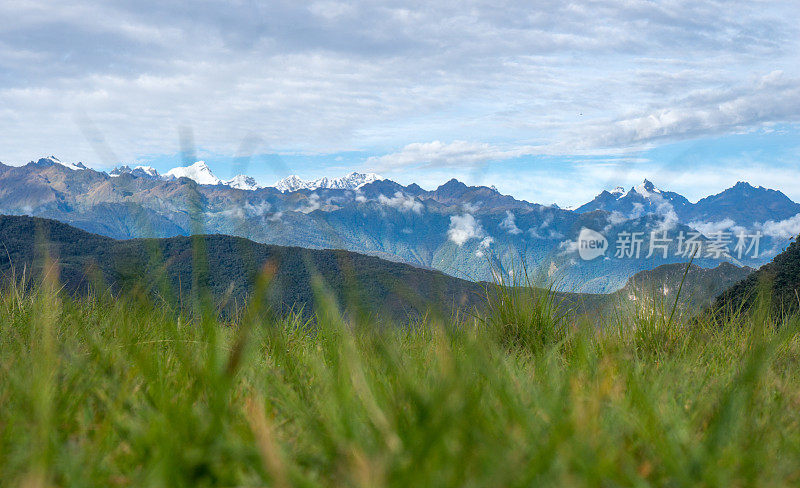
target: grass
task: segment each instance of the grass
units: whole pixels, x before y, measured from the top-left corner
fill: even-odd
[[[609,323],[574,318],[547,293],[521,288],[494,296],[484,315],[441,322],[426,319],[407,328],[358,328],[347,324],[319,285],[319,318],[313,326],[296,316],[276,318],[254,303],[225,323],[199,305],[190,317],[137,296],[70,298],[59,292],[53,277],[33,289],[10,284],[0,291],[0,486],[499,486],[786,486],[800,484],[800,322],[797,318],[775,319],[760,313],[696,321],[673,315],[670,305],[622,311]]]

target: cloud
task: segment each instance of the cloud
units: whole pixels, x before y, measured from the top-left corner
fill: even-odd
[[[479,244],[479,249],[475,251],[476,257],[485,257],[485,250],[489,248],[494,241],[494,239],[490,236],[486,236]]]
[[[384,194],[379,195],[378,200],[380,204],[395,208],[402,212],[413,212],[419,214],[421,214],[424,208],[423,204],[412,196],[406,195],[399,191],[398,191],[390,198],[383,195]]]
[[[662,231],[668,231],[674,229],[679,221],[679,218],[675,210],[673,205],[659,194],[655,194],[650,197],[656,204],[656,215],[662,218],[656,229]]]
[[[7,19],[0,33],[0,115],[5,123],[0,135],[0,161],[18,164],[49,152],[102,169],[120,162],[147,161],[177,154],[179,127],[192,127],[198,151],[231,158],[238,154],[242,139],[253,133],[262,142],[252,151],[318,154],[321,164],[333,164],[324,156],[335,151],[369,151],[368,165],[391,168],[456,168],[538,154],[621,153],[631,146],[751,128],[762,124],[798,121],[798,15],[795,1],[757,2],[734,0],[723,5],[712,1],[633,2],[618,0],[583,2],[464,1],[400,3],[390,0],[292,2],[210,1],[194,4],[148,0],[125,2],[29,0],[25,2],[0,2],[0,18]],[[85,138],[81,113],[96,126],[116,157],[95,149]],[[551,202],[558,193],[545,194]]]
[[[460,247],[469,240],[481,238],[485,236],[484,230],[478,221],[470,214],[464,214],[460,215],[454,215],[450,217],[450,225],[447,233],[448,239],[452,241]]]
[[[262,216],[269,212],[272,208],[272,206],[268,201],[264,201],[253,203],[247,202],[244,207],[246,212],[252,215]]]
[[[691,228],[695,229],[707,237],[724,232],[729,231],[736,226],[736,222],[730,218],[726,218],[719,221],[692,221],[687,224]]]
[[[500,228],[504,229],[509,233],[515,235],[522,233],[522,230],[518,228],[515,222],[515,217],[514,213],[510,211],[506,211],[506,217],[502,220],[500,224]]]
[[[676,99],[661,107],[655,107],[643,113],[629,115],[613,122],[610,127],[605,124],[590,130],[590,147],[616,147],[640,144],[662,139],[675,139],[728,132],[754,127],[767,123],[797,121],[800,113],[800,77],[788,77],[781,71],[773,71],[748,84],[725,90],[712,90],[704,87],[685,97]]]
[[[322,206],[319,195],[316,193],[311,193],[305,202],[298,207],[297,211],[304,213],[310,213],[321,208]]]
[[[577,253],[579,249],[579,245],[577,241],[571,240],[568,239],[559,243],[558,248],[560,250],[559,255],[572,254]]]
[[[761,225],[760,229],[763,234],[767,236],[785,239],[796,237],[800,234],[800,214],[798,214],[793,217],[780,221],[768,221]]]
[[[505,149],[486,143],[481,143],[462,141],[456,141],[449,143],[439,141],[408,144],[398,152],[368,159],[366,164],[378,171],[396,169],[404,167],[420,166],[437,167],[457,167],[510,159],[533,153],[535,149],[531,147],[520,147]]]
[[[217,212],[208,212],[209,217],[216,214],[228,218],[242,218],[256,216],[263,216],[270,212],[272,205],[266,201],[262,201],[260,202],[246,202],[242,205],[235,205],[221,210]]]
[[[615,210],[611,212],[611,213],[608,217],[609,224],[613,226],[613,225],[617,225],[622,223],[628,220],[626,216],[620,212]]]
[[[464,202],[461,206],[464,212],[467,213],[473,213],[477,212],[480,208],[481,207],[481,203]]]
[[[645,212],[644,204],[639,202],[634,202],[632,205],[632,209],[629,217],[632,219],[637,219],[643,216]]]

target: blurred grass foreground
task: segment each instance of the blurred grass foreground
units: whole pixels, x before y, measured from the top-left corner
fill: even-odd
[[[277,317],[254,301],[236,315],[222,318],[199,305],[193,313],[177,313],[164,305],[136,295],[75,297],[60,291],[55,270],[34,287],[8,282],[0,293],[0,486],[47,486],[402,486],[783,486],[800,484],[800,320],[758,312],[676,321],[667,307],[621,311],[610,324],[572,318],[546,291],[516,289],[493,297],[480,314],[446,319],[424,318],[406,327],[358,327],[346,321],[322,286],[317,286],[317,314],[311,319],[295,313]],[[257,286],[267,286],[267,272]]]

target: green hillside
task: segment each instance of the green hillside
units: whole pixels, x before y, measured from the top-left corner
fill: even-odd
[[[681,306],[688,311],[698,311],[712,304],[716,297],[735,284],[749,276],[754,270],[748,266],[741,267],[728,263],[723,263],[713,268],[704,268],[693,264],[687,268],[686,264],[677,263],[662,265],[650,270],[642,271],[631,277],[623,288],[615,293],[620,299],[637,301],[646,300],[662,300],[668,303],[672,303],[678,298]]]
[[[188,304],[195,288],[210,292],[211,302],[234,310],[253,292],[256,279],[263,272],[272,278],[266,294],[270,304],[281,312],[301,308],[312,311],[314,300],[313,277],[317,276],[334,294],[342,307],[356,314],[408,319],[431,310],[447,315],[456,310],[468,310],[481,301],[484,285],[454,278],[437,271],[428,270],[345,251],[307,249],[259,244],[242,238],[218,235],[156,239],[117,240],[85,232],[54,220],[14,216],[0,216],[0,247],[4,255],[0,260],[0,271],[8,278],[14,272],[19,278],[25,269],[28,275],[41,276],[46,254],[57,260],[61,280],[67,290],[84,294],[89,290],[108,289],[114,292],[137,289],[157,296],[171,304]]]
[[[759,300],[765,300],[774,313],[794,313],[800,306],[800,240],[795,239],[783,252],[776,256],[773,260],[745,279],[724,292],[714,303],[713,309],[720,311],[735,311],[741,309],[749,309],[755,306]]]

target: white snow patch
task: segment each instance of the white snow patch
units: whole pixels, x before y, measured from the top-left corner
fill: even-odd
[[[199,161],[189,166],[173,168],[164,175],[176,178],[185,177],[190,179],[201,185],[217,185],[223,182],[213,174],[210,169],[204,161]]]
[[[260,188],[255,179],[251,177],[246,175],[240,174],[224,182],[224,184],[232,188],[243,190],[255,190]]]
[[[45,159],[74,171],[83,170],[88,169],[84,165],[80,163],[76,164],[60,161],[57,157],[51,155]]]
[[[304,189],[312,190],[323,189],[335,189],[356,190],[372,182],[384,180],[380,175],[373,173],[363,173],[353,172],[345,176],[338,178],[329,178],[325,177],[314,180],[307,181],[303,180],[296,175],[292,175],[276,182],[273,186],[277,189],[283,192],[292,192]]]
[[[141,165],[134,167],[134,171],[138,170],[147,175],[153,177],[158,177],[160,176],[157,170],[151,166]]]

